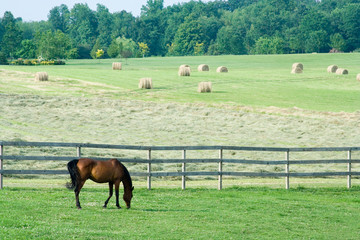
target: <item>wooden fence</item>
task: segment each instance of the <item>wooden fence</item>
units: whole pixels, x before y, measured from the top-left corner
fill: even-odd
[[[82,157],[81,150],[85,148],[113,149],[130,150],[147,151],[147,159],[138,159],[118,158],[119,161],[127,163],[138,163],[147,164],[147,172],[130,172],[132,176],[138,176],[147,177],[147,187],[151,190],[151,177],[174,176],[182,177],[182,189],[186,188],[186,176],[218,176],[218,190],[222,189],[223,176],[267,177],[284,177],[286,190],[290,188],[289,181],[290,177],[316,177],[343,176],[347,177],[347,187],[351,188],[351,176],[360,176],[360,172],[352,172],[352,164],[356,163],[360,163],[360,159],[352,159],[352,152],[356,151],[360,151],[360,147],[319,148],[278,148],[256,147],[224,146],[141,146],[119,145],[93,144],[71,143],[39,142],[12,142],[0,141],[0,188],[3,189],[3,175],[10,174],[68,174],[68,170],[12,170],[4,169],[4,161],[13,160],[61,161],[69,161],[73,159]],[[26,147],[41,147],[74,148],[74,156],[37,156],[7,155],[5,149],[8,146],[17,147],[21,148]],[[280,160],[257,160],[235,159],[227,159],[223,158],[224,151],[280,152],[284,152],[284,159]],[[228,163],[239,164],[274,165],[284,165],[284,172],[245,172],[223,171],[223,164]],[[293,165],[312,164],[335,164],[347,164],[347,171],[335,172],[291,172],[289,168]],[[293,152],[347,152],[347,158],[341,159],[309,160],[291,160],[289,154]],[[214,163],[218,165],[218,171],[198,171],[196,172],[186,171],[186,163]],[[159,164],[161,163],[177,163],[182,165],[181,172],[152,172],[152,164]],[[214,150],[218,151],[218,158],[200,158],[192,159],[186,158],[187,151],[202,150],[207,151]],[[182,151],[182,159],[153,159],[151,153],[155,151]],[[93,158],[100,160],[106,160],[110,158]]]

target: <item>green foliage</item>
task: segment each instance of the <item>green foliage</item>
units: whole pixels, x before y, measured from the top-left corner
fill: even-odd
[[[339,51],[344,51],[345,49],[345,43],[346,45],[344,38],[340,35],[342,34],[336,33],[330,36],[330,42],[329,46]]]
[[[11,56],[15,57],[17,51],[18,51],[20,44],[22,40],[22,33],[15,20],[11,12],[7,11],[4,14],[4,16],[1,21],[2,25],[4,28],[4,33],[2,37],[1,48],[2,52],[7,56]]]
[[[149,48],[147,44],[142,42],[140,43],[138,43],[140,50],[140,52],[143,57],[149,52]]]
[[[118,57],[122,57],[126,58],[135,57],[136,55],[139,51],[139,45],[135,43],[132,39],[127,39],[124,37],[119,37],[117,38],[112,40],[112,42],[107,51],[110,57],[114,58]]]
[[[197,20],[195,14],[191,14],[191,15],[185,18],[185,22],[179,26],[179,28],[174,38],[174,47],[173,51],[175,55],[193,55],[195,51],[196,44],[201,44],[204,38],[204,34],[202,30],[202,28],[198,19]]]
[[[44,57],[42,58],[51,59],[63,59],[67,57],[68,55],[68,51],[71,49],[70,40],[69,36],[65,34],[59,30],[55,32],[48,31],[46,32],[37,34],[35,40],[36,40],[38,55]]]
[[[265,38],[261,37],[256,41],[255,46],[254,54],[280,54],[284,53],[284,40],[279,37]]]
[[[91,58],[95,54],[90,50],[99,49],[97,43],[99,40],[100,48],[105,50],[105,57],[130,56],[141,56],[139,49],[135,50],[127,48],[123,51],[113,40],[118,38],[131,39],[137,43],[146,43],[149,48],[148,55],[155,56],[173,55],[222,54],[285,53],[328,52],[331,48],[340,49],[346,52],[356,50],[360,45],[360,17],[360,3],[355,0],[343,0],[339,1],[331,0],[316,1],[312,0],[301,1],[295,0],[262,0],[252,1],[248,0],[234,1],[191,1],[166,7],[163,0],[148,0],[141,10],[141,14],[138,18],[125,11],[110,13],[106,6],[98,4],[96,11],[91,10],[87,4],[76,3],[70,10],[64,3],[50,10],[47,21],[37,22],[23,22],[19,19],[15,19],[10,12],[5,12],[0,24],[0,50],[8,56],[19,57],[24,56],[26,47],[21,45],[22,40],[33,40],[37,32],[44,33],[50,30],[54,32],[59,30],[68,36],[71,43],[70,49],[78,49],[78,54],[65,54],[69,56],[79,58]],[[201,51],[196,50],[196,44],[203,44]]]
[[[98,49],[96,53],[96,57],[97,59],[102,58],[104,54],[104,50],[102,49]]]
[[[68,8],[65,4],[61,4],[60,6],[55,7],[49,11],[48,20],[52,27],[54,31],[59,30],[65,33],[66,32],[67,32],[70,22],[70,12]]]
[[[6,53],[0,52],[0,65],[7,65],[8,63],[7,58],[5,54]]]
[[[28,40],[23,40],[21,43],[21,47],[17,53],[17,55],[21,58],[28,58],[26,59],[36,58],[36,49],[37,51],[36,45],[33,40],[30,40],[26,39]]]

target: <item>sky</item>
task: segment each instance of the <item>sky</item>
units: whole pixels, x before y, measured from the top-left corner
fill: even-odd
[[[71,9],[75,3],[87,3],[91,9],[96,10],[97,2],[107,7],[111,13],[115,12],[119,12],[123,10],[130,12],[135,16],[139,16],[141,11],[141,7],[147,3],[147,0],[82,0],[84,1],[78,0],[19,0],[0,0],[0,18],[2,18],[5,11],[9,11],[13,14],[15,18],[21,17],[25,21],[35,21],[48,20],[47,16],[50,10],[54,7],[59,6],[64,3],[66,5]],[[191,0],[164,0],[164,7],[179,3],[185,2],[189,2]],[[207,2],[211,0],[202,0],[202,2]]]

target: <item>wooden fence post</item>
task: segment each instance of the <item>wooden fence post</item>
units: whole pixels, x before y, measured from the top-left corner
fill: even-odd
[[[222,169],[223,165],[222,167],[223,161],[222,162],[223,156],[223,149],[220,149],[219,152],[219,167],[218,171],[219,169],[218,182],[218,190],[222,190]]]
[[[186,165],[185,161],[182,164],[182,172],[184,175],[182,177],[182,190],[185,190],[186,186],[186,178],[185,174],[186,170]],[[183,150],[182,154],[182,158],[185,160],[186,158],[186,150]]]
[[[0,145],[0,170],[3,170],[3,145]],[[3,175],[4,174],[0,173],[0,189],[3,189]]]
[[[348,152],[348,164],[347,168],[349,173],[347,177],[347,188],[350,189],[351,187],[351,170],[352,172],[351,165],[351,155],[352,153],[350,149]]]
[[[148,161],[149,159],[148,166],[148,170],[147,168],[148,173],[147,180],[147,184],[148,190],[151,190],[151,149],[149,149],[148,152]]]
[[[81,147],[77,147],[77,157],[80,158],[81,158]]]
[[[285,157],[287,162],[285,166],[285,171],[286,175],[285,180],[286,189],[289,189],[290,188],[289,183],[289,150],[285,152]]]

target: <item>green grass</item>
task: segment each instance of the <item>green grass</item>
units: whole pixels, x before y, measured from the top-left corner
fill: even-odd
[[[102,209],[102,205],[107,196],[107,190],[103,188],[86,188],[81,192],[80,197],[83,209],[77,211],[73,193],[63,188],[31,188],[9,187],[0,192],[0,239],[7,239],[187,239],[339,239],[356,239],[360,233],[360,226],[359,189],[355,188],[349,191],[342,188],[328,188],[314,189],[301,188],[288,190],[255,187],[245,188],[234,187],[219,191],[212,189],[191,189],[184,191],[177,189],[157,189],[149,191],[142,188],[136,189],[132,203],[132,209],[115,209],[114,198],[109,204],[109,209]]]
[[[29,93],[33,94],[108,97],[116,99],[141,100],[161,102],[199,103],[214,104],[223,104],[239,106],[266,107],[273,106],[284,108],[296,107],[309,110],[338,112],[343,111],[351,113],[360,109],[360,83],[356,81],[356,74],[360,72],[360,53],[350,54],[318,54],[284,55],[242,56],[171,57],[161,58],[129,59],[123,66],[123,71],[111,71],[111,63],[116,60],[111,59],[101,60],[71,60],[64,66],[38,66],[34,67],[22,66],[1,66],[6,70],[14,70],[32,73],[39,71],[47,71],[50,76],[50,82],[35,84],[32,80],[25,83],[10,81],[3,81],[1,92]],[[210,94],[197,94],[197,84],[202,81],[212,81],[214,91]],[[349,74],[342,76],[326,73],[326,67],[333,64],[349,69]],[[141,90],[137,88],[138,82],[141,77],[152,77],[154,85],[154,90]],[[177,72],[178,66],[185,63],[192,67],[191,77],[178,77]],[[304,74],[290,74],[291,66],[293,62],[302,62],[304,66]],[[197,72],[197,66],[202,63],[210,65],[210,72]],[[228,67],[229,73],[215,73],[216,68],[221,65]],[[28,75],[26,79],[31,80],[32,76]]]

